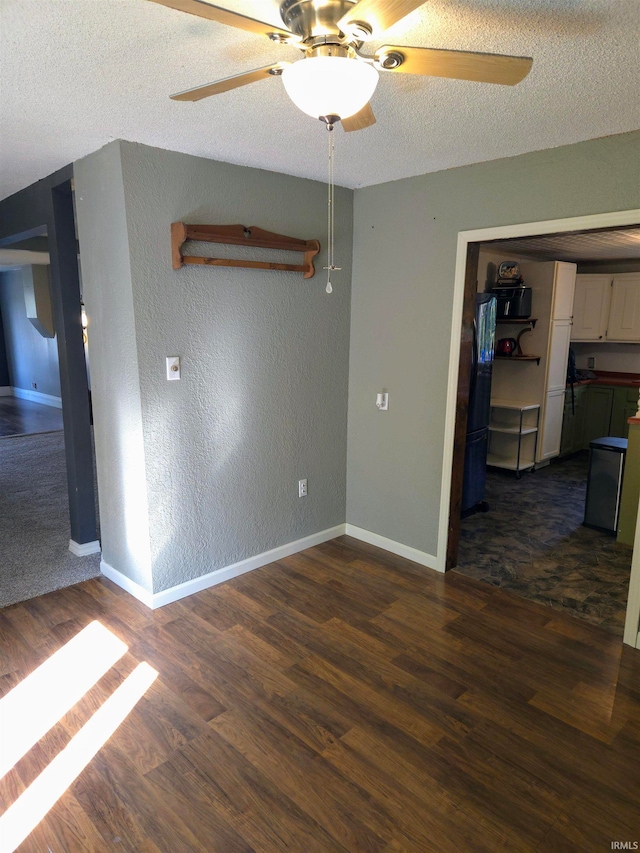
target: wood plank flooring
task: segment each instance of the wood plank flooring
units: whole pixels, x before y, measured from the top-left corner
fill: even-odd
[[[40,404],[18,398],[6,396],[8,397],[0,397],[0,438],[62,430],[63,426],[62,410],[55,407]]]
[[[5,694],[92,620],[98,620],[128,645],[128,653],[0,780],[0,801],[3,811],[22,793],[142,660],[158,670],[159,677],[106,744],[21,846],[22,853],[74,853],[83,851],[129,851],[133,853],[328,853],[447,853],[455,851],[606,851],[614,841],[640,841],[640,655],[603,630],[455,573],[444,576],[344,536],[153,612],[102,578],[0,610],[0,694]]]

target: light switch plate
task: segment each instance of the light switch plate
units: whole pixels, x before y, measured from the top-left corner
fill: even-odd
[[[167,380],[172,381],[181,379],[180,361],[180,357],[176,356],[166,357],[166,366]]]

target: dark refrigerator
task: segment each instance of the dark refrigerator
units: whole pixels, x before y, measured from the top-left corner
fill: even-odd
[[[476,308],[473,331],[472,362],[471,366],[463,488],[461,511],[463,515],[468,515],[476,509],[487,509],[484,499],[486,476],[486,462],[488,449],[492,370],[494,357],[496,318],[496,297],[490,294],[483,293],[476,296]]]

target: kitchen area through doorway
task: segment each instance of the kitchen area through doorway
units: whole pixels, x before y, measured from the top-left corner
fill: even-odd
[[[623,632],[640,485],[640,421],[635,423],[640,385],[640,228],[500,240],[480,245],[477,284],[477,303],[492,301],[496,316],[492,358],[488,354],[485,331],[482,349],[474,339],[474,358],[471,370],[469,412],[486,411],[483,441],[479,440],[482,417],[473,419],[476,432],[467,435],[460,538],[456,571],[584,620],[621,637]],[[490,391],[486,400],[477,400],[476,385],[485,385],[490,374]]]

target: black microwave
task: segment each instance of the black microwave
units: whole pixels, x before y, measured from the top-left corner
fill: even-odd
[[[532,289],[522,286],[514,287],[496,287],[492,289],[492,293],[497,297],[497,319],[527,319],[531,316],[532,308]]]

